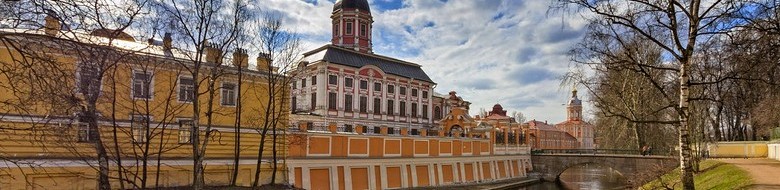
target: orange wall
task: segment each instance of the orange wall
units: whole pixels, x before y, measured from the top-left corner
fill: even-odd
[[[429,178],[428,166],[416,166],[416,171],[418,183],[418,186],[428,186],[430,185]]]
[[[351,173],[352,189],[355,190],[359,190],[368,189],[369,187],[368,169],[366,168],[351,168]],[[388,180],[393,179],[390,177],[388,177]],[[388,174],[390,174],[389,171]]]
[[[330,190],[330,178],[329,169],[311,169],[310,171],[310,175],[311,189],[314,190]]]
[[[387,180],[388,184],[387,187],[390,188],[400,188],[402,185],[401,179],[402,175],[401,176],[401,171],[400,167],[388,167],[387,170]]]

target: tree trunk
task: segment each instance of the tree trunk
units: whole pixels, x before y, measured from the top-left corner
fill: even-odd
[[[680,125],[678,128],[680,152],[679,153],[680,157],[681,179],[683,189],[690,190],[694,190],[695,188],[693,173],[690,144],[689,140],[689,90],[690,80],[688,71],[690,66],[688,60],[681,61],[680,74]]]

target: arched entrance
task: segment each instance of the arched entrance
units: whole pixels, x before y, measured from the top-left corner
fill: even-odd
[[[459,125],[452,125],[447,132],[447,136],[450,137],[452,137],[456,132],[460,133],[461,137],[465,136],[464,129]]]

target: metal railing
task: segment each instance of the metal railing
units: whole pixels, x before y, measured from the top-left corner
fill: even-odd
[[[656,155],[667,156],[671,155],[671,152],[667,151],[650,150],[650,151],[644,153],[640,150],[622,149],[539,149],[533,150],[531,152],[532,155],[538,155],[561,154],[569,154],[592,155]]]

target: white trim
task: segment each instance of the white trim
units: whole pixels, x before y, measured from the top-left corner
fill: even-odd
[[[413,143],[413,156],[416,157],[429,157],[430,155],[431,150],[430,149],[430,141],[428,140],[414,140]],[[418,154],[416,150],[417,146],[416,147],[417,142],[425,142],[426,144],[427,149],[426,153],[420,154]]]
[[[132,69],[130,78],[131,80],[130,87],[131,99],[134,100],[148,100],[150,101],[154,99],[154,80],[155,76],[154,74],[154,70],[149,71],[145,71],[142,69]],[[134,88],[135,78],[136,73],[147,74],[150,78],[148,82],[149,96],[145,98],[146,97],[136,97]]]
[[[307,147],[306,153],[307,157],[326,157],[331,156],[332,152],[332,148],[331,150],[332,144],[332,138],[329,136],[311,136],[307,138],[307,140],[306,144],[310,146],[311,146],[311,138],[327,138],[328,140],[328,147],[327,145],[328,153],[326,154],[313,154],[309,152],[311,152],[311,148],[309,147]]]
[[[383,146],[383,157],[401,157],[403,151],[402,147],[403,147],[402,143],[403,143],[402,139],[398,139],[392,138],[393,139],[383,138],[384,139]],[[398,141],[398,150],[399,150],[398,154],[391,154],[387,153],[387,141]]]
[[[370,153],[370,140],[369,138],[361,137],[347,137],[347,156],[350,157],[368,157]],[[351,147],[352,141],[353,139],[358,140],[364,140],[366,141],[366,145],[365,150],[366,148],[366,153],[364,154],[355,154],[351,153]]]
[[[225,107],[236,107],[238,103],[238,93],[241,93],[239,92],[238,91],[238,83],[229,81],[221,81],[220,84],[218,90],[219,88],[220,94],[219,105]],[[224,104],[223,99],[225,95],[224,92],[225,88],[224,87],[225,84],[230,84],[234,85],[234,88],[232,89],[234,92],[234,96],[232,97],[234,105],[228,105]]]

